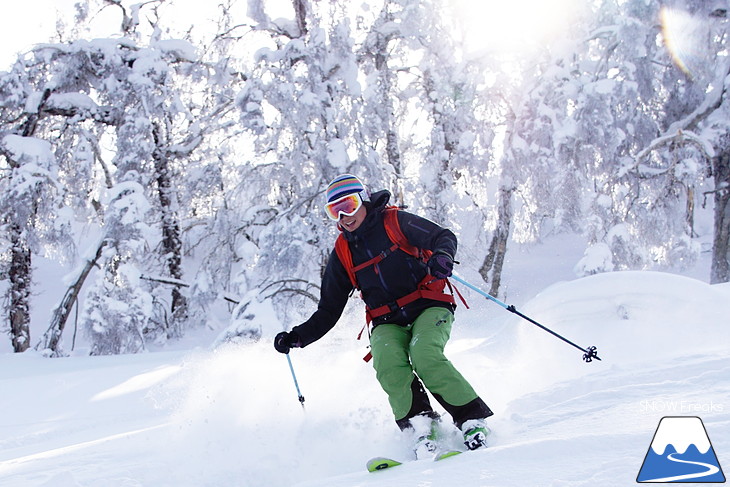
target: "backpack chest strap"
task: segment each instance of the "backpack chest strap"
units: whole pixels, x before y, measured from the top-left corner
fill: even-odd
[[[369,260],[352,268],[352,273],[354,274],[365,268],[376,265],[386,258],[394,252],[399,248],[398,244],[394,244],[387,249],[383,250],[381,253]]]

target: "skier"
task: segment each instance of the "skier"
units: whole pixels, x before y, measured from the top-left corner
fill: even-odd
[[[455,424],[463,433],[465,445],[472,450],[485,447],[489,432],[485,419],[494,414],[444,354],[444,348],[450,335],[455,307],[453,295],[443,292],[447,278],[452,272],[458,240],[451,231],[419,216],[388,206],[390,191],[383,190],[370,195],[362,181],[349,173],[337,177],[327,186],[325,210],[329,218],[336,222],[341,233],[324,271],[318,308],[307,321],[275,336],[275,350],[285,354],[292,348],[304,347],[323,337],[337,322],[354,287],[360,289],[372,327],[370,337],[371,353],[377,379],[386,393],[398,427],[411,437],[417,458],[432,456],[437,452],[437,428],[439,417],[432,408],[423,385],[451,416]],[[418,257],[424,255],[429,256],[426,262]]]

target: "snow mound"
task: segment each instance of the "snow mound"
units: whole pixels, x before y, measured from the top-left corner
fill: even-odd
[[[713,286],[694,279],[668,273],[627,271],[594,275],[574,281],[553,285],[531,301],[524,310],[529,313],[534,312],[582,343],[594,342],[606,362],[621,363],[651,359],[660,360],[678,355],[711,349],[722,350],[730,337],[730,328],[722,325],[730,314],[730,294],[728,288]]]

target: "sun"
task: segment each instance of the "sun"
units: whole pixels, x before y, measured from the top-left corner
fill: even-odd
[[[581,7],[585,4],[584,0],[447,0],[455,16],[457,27],[468,51],[485,51],[495,53],[523,53],[541,48],[571,27]]]

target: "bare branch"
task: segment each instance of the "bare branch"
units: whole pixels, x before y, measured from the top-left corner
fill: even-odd
[[[140,278],[146,280],[181,287],[189,288],[191,285],[184,281],[176,279],[170,278],[160,277],[156,277],[141,275]],[[239,304],[240,301],[231,297],[227,295],[220,295],[220,297],[226,301],[230,302],[234,304]]]

